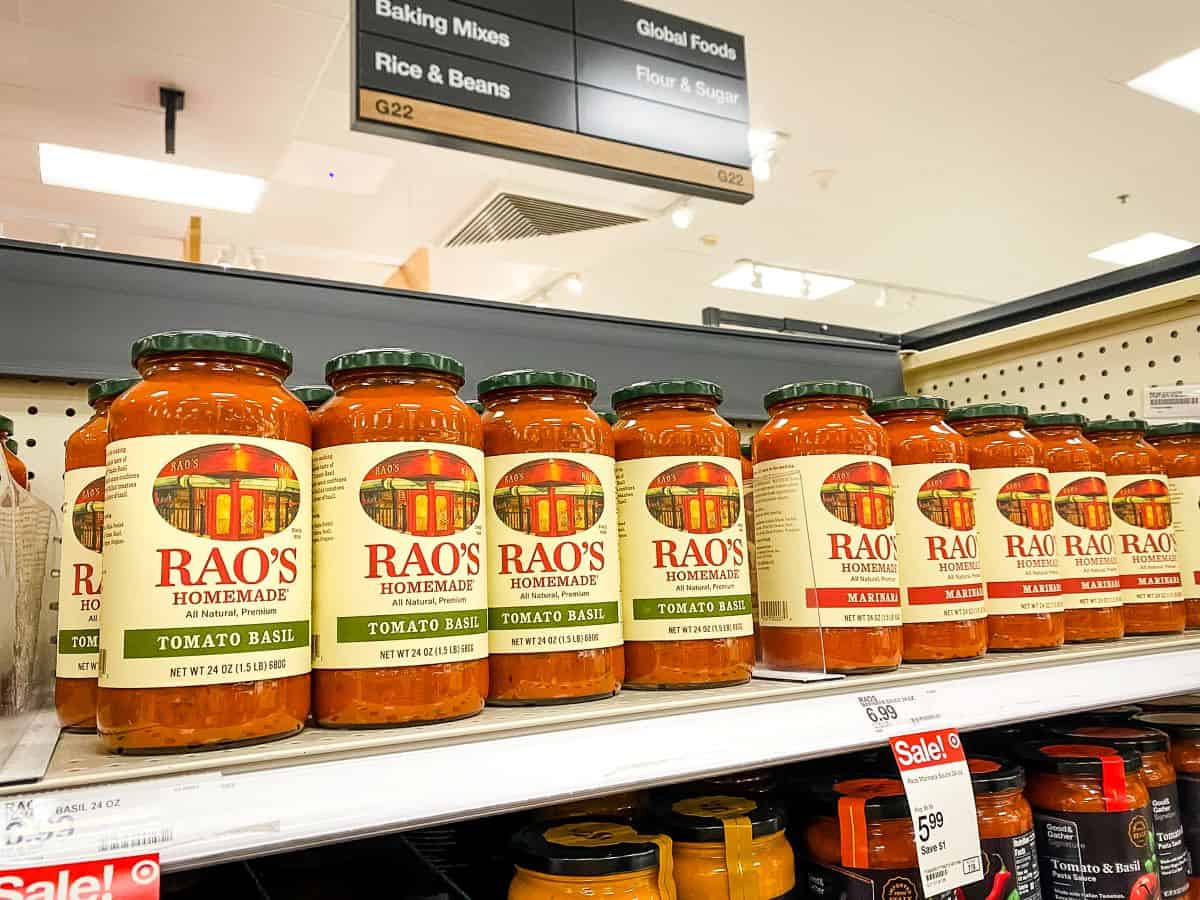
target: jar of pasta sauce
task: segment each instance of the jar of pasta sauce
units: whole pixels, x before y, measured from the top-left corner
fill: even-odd
[[[486,409],[483,419],[485,474],[484,502],[488,543],[490,678],[489,702],[503,706],[571,702],[611,696],[620,688],[624,669],[612,428],[589,407],[597,385],[588,375],[561,371],[519,370],[490,376],[477,389]]]
[[[762,652],[759,613],[755,545],[752,440],[742,440],[740,447],[742,457],[743,505],[746,533],[746,543],[751,592],[752,615],[754,628],[755,660],[762,661]]]
[[[334,393],[333,389],[325,385],[306,385],[290,388],[291,392],[312,412],[316,412],[324,403],[332,397]]]
[[[17,455],[14,449],[15,443],[10,440],[14,433],[14,425],[13,420],[5,416],[0,415],[0,453],[2,453],[10,475],[17,484],[24,488],[28,488],[28,472],[24,463]]]
[[[1136,419],[1090,421],[1085,432],[1102,453],[1108,478],[1113,518],[1113,532],[1122,588],[1126,635],[1138,635],[1181,632],[1186,626],[1186,614],[1166,469],[1161,453],[1145,441],[1146,422]]]
[[[1116,640],[1124,636],[1121,587],[1111,528],[1111,512],[1103,458],[1098,448],[1083,435],[1086,417],[1071,413],[1043,413],[1030,416],[1026,427],[1044,446],[1054,512],[1054,531],[1059,551],[1065,613],[1065,638],[1067,642],[1082,642]]]
[[[464,376],[464,365],[450,356],[406,349],[378,348],[346,353],[327,362],[326,374],[337,393],[314,416],[313,486],[314,490],[313,715],[319,724],[330,727],[405,725],[462,718],[482,711],[488,684],[484,515],[481,509],[483,461],[481,419],[456,396]]]
[[[1138,751],[1097,744],[1083,744],[1062,739],[1023,745],[1017,749],[1028,776],[1026,795],[1034,811],[1043,900],[1095,900],[1118,897],[1134,900],[1156,900],[1161,896],[1154,844],[1154,828],[1149,795],[1141,774],[1141,760]]]
[[[887,433],[895,492],[897,548],[900,561],[904,662],[931,662],[981,657],[987,650],[987,623],[966,440],[943,421],[949,404],[939,397],[899,396],[875,401],[869,411]]]
[[[1173,523],[1185,602],[1187,628],[1200,628],[1200,422],[1191,421],[1155,426],[1147,431],[1147,440],[1162,456],[1171,494]]]
[[[633,384],[616,392],[611,399],[619,417],[613,429],[616,460],[616,495],[621,565],[626,687],[651,689],[700,688],[749,682],[755,658],[748,558],[742,502],[741,457],[737,430],[716,412],[723,395],[719,385],[707,381],[676,379]]]
[[[138,382],[137,377],[98,381],[88,388],[88,402],[94,411],[92,416],[66,440],[64,487],[64,527],[62,531],[55,693],[55,704],[59,722],[64,730],[88,732],[96,730],[96,704],[104,513],[105,454],[107,443],[108,410],[115,398]]]
[[[103,745],[116,752],[159,752],[256,742],[300,731],[309,712],[311,580],[311,431],[308,410],[282,386],[291,369],[292,353],[281,345],[252,336],[212,331],[175,331],[144,337],[133,344],[133,363],[144,379],[117,398],[109,409],[99,661],[98,726]]]
[[[763,401],[771,418],[754,440],[754,477],[756,492],[756,558],[763,653],[766,665],[777,669],[852,672],[887,671],[901,662],[902,633],[891,471],[887,435],[867,413],[872,391],[865,385],[840,380],[787,384],[768,393]]]
[[[1168,900],[1185,896],[1189,891],[1188,875],[1190,870],[1188,850],[1185,843],[1176,773],[1170,757],[1168,736],[1165,732],[1133,722],[1118,725],[1109,723],[1077,724],[1063,728],[1062,733],[1067,739],[1136,751],[1141,755],[1141,773],[1149,794],[1155,837],[1155,845],[1162,896]]]
[[[1191,693],[1140,701],[1136,704],[1142,713],[1178,712],[1200,712],[1200,694]]]
[[[1024,428],[1027,409],[1017,404],[989,403],[953,408],[945,419],[968,440],[988,616],[989,650],[1030,650],[1059,648],[1064,642],[1064,615],[1057,544],[1053,531],[1053,505],[1043,445]]]
[[[964,886],[965,900],[1003,900],[1015,894],[1022,900],[1039,900],[1041,893],[1032,808],[1024,795],[1025,779],[1024,770],[1017,764],[996,757],[972,756],[967,760],[975,800],[982,857],[983,880]]]
[[[1191,712],[1149,713],[1136,718],[1134,724],[1164,731],[1169,735],[1171,760],[1175,772],[1186,848],[1192,861],[1189,896],[1194,900],[1200,896],[1200,836],[1200,711]]]

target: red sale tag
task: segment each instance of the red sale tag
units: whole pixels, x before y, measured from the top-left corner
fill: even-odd
[[[0,898],[15,900],[147,900],[158,900],[160,871],[157,853],[127,857],[11,870],[0,873]]]

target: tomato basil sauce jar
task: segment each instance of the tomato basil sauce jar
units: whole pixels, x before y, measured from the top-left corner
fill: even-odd
[[[1171,498],[1162,454],[1145,440],[1146,422],[1138,419],[1091,421],[1086,428],[1087,435],[1101,450],[1108,479],[1113,517],[1112,526],[1124,602],[1125,633],[1131,635],[1183,632],[1186,625],[1186,615],[1173,521]]]
[[[311,412],[315,412],[328,400],[334,395],[333,389],[325,385],[305,385],[288,388]]]
[[[28,488],[28,473],[24,462],[17,456],[10,441],[14,433],[14,424],[11,418],[0,415],[0,452],[3,456],[9,473],[15,482],[23,488]]]
[[[1134,724],[1166,732],[1170,741],[1171,763],[1175,771],[1186,848],[1192,861],[1189,896],[1194,899],[1200,896],[1200,838],[1200,711],[1185,712],[1150,713],[1135,718]]]
[[[1161,453],[1166,473],[1169,477],[1173,522],[1186,611],[1187,628],[1200,628],[1200,422],[1191,421],[1155,426],[1147,431],[1147,441]]]
[[[989,650],[1029,650],[1057,648],[1064,643],[1064,617],[1058,551],[1053,530],[1053,505],[1043,445],[1024,428],[1028,410],[1017,404],[987,403],[953,408],[945,420],[968,440],[988,616]]]
[[[776,669],[840,672],[867,672],[893,670],[901,661],[902,633],[891,471],[885,430],[866,413],[872,394],[867,386],[843,380],[787,384],[768,393],[763,402],[771,417],[754,440],[755,528],[761,634],[765,665]]]
[[[715,383],[688,378],[636,383],[615,392],[612,401],[619,418],[613,429],[616,463],[616,501],[621,565],[626,687],[654,689],[699,688],[749,682],[755,658],[748,558],[742,500],[741,455],[737,430],[717,413],[723,390]]]
[[[1028,775],[1026,794],[1034,812],[1043,900],[1096,900],[1121,897],[1131,900],[1156,900],[1160,895],[1150,797],[1141,774],[1141,756],[1136,750],[1099,744],[1073,742],[1065,738],[1022,745],[1017,751]]]
[[[88,401],[94,412],[66,441],[64,485],[64,523],[61,555],[55,693],[55,704],[60,726],[69,731],[95,731],[104,513],[105,456],[107,443],[108,410],[115,398],[139,381],[138,377],[98,381],[88,388]]]
[[[281,383],[291,370],[292,352],[279,344],[248,335],[209,331],[177,331],[151,335],[135,342],[131,357],[143,380],[120,395],[109,409],[106,469],[102,604],[99,643],[98,727],[103,745],[118,752],[159,752],[262,741],[300,731],[309,712],[311,577],[311,431],[308,411]]]
[[[1021,766],[1001,758],[982,756],[972,756],[967,759],[975,801],[982,857],[983,880],[962,887],[965,900],[1008,900],[1015,892],[1019,900],[1038,900],[1041,893],[1032,807],[1024,796],[1025,776]]]
[[[1054,529],[1060,560],[1063,590],[1065,637],[1066,642],[1088,642],[1120,639],[1124,634],[1121,585],[1111,530],[1111,511],[1103,457],[1098,447],[1082,434],[1087,418],[1074,413],[1042,413],[1031,416],[1026,423],[1029,431],[1044,447],[1054,513]]]
[[[483,469],[481,418],[456,395],[465,375],[462,363],[450,356],[399,348],[374,348],[345,353],[328,361],[325,374],[336,392],[313,417],[314,571],[313,610],[313,715],[320,726],[332,727],[407,725],[466,717],[482,711],[488,684],[484,515],[481,508]]]
[[[572,702],[611,696],[622,686],[623,662],[613,431],[588,405],[596,392],[596,381],[587,375],[563,371],[519,370],[492,375],[479,383],[478,391],[485,408],[483,420],[488,581],[490,667],[489,702],[504,706]]]
[[[981,657],[987,650],[987,622],[966,439],[944,423],[948,402],[938,397],[900,396],[881,399],[871,405],[869,414],[882,425],[887,435],[894,484],[897,550],[899,556],[903,626],[903,656],[905,662],[931,662]]]

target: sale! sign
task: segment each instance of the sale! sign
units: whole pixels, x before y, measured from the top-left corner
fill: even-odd
[[[157,853],[152,853],[112,859],[17,869],[0,872],[0,900],[158,900],[160,872]]]

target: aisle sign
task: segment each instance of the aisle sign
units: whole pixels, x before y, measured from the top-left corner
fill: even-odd
[[[28,898],[32,900],[158,900],[160,871],[157,853],[127,857],[0,871],[0,898]]]

